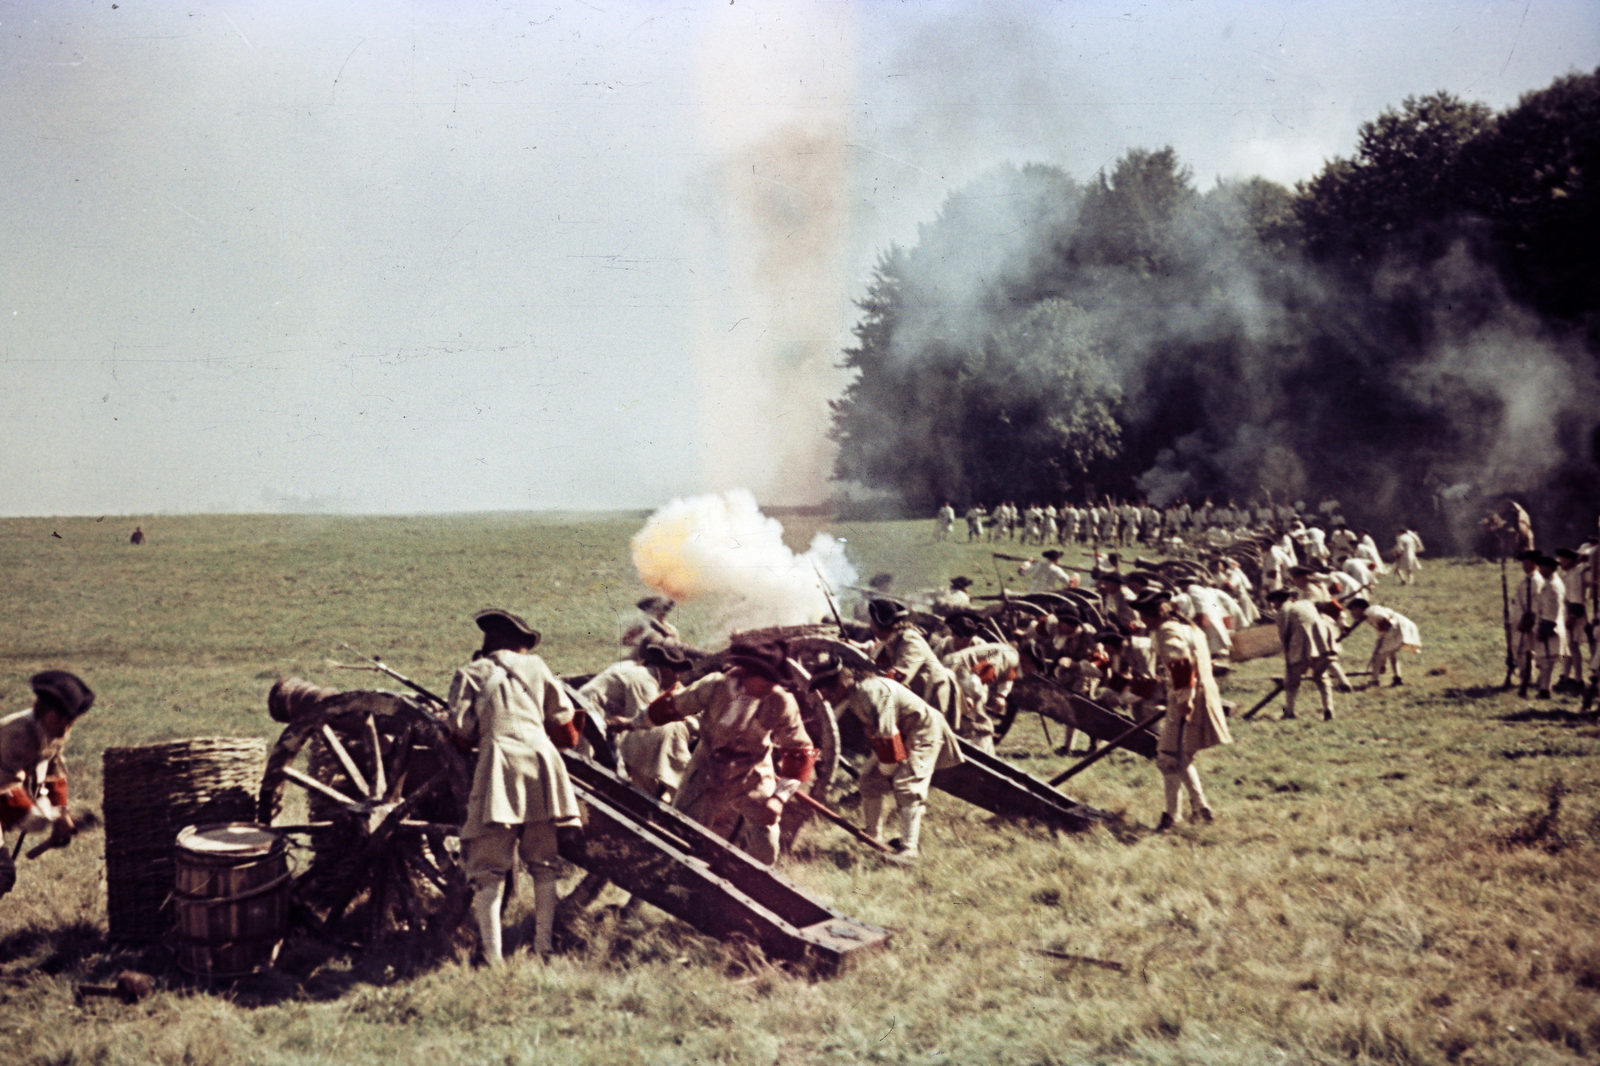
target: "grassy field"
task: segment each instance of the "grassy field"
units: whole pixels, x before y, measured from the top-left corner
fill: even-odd
[[[1568,1063],[1600,1060],[1600,730],[1569,699],[1531,705],[1503,691],[1498,567],[1464,560],[1428,560],[1416,587],[1382,586],[1380,597],[1420,623],[1425,654],[1408,662],[1408,686],[1339,697],[1339,720],[1236,720],[1234,745],[1199,757],[1218,822],[1156,836],[1160,780],[1147,761],[1117,753],[1071,782],[1075,798],[1121,812],[1133,832],[1069,836],[998,821],[935,792],[920,865],[908,871],[878,865],[832,828],[810,827],[785,872],[847,913],[894,930],[893,949],[839,978],[814,983],[733,954],[650,908],[628,915],[604,895],[593,927],[547,966],[523,956],[494,974],[451,959],[419,969],[393,951],[346,958],[291,944],[281,973],[226,989],[201,989],[162,969],[157,994],[139,1005],[74,999],[73,986],[135,965],[158,970],[163,956],[107,944],[101,833],[21,867],[18,887],[0,903],[0,1062],[35,1063],[923,1063]],[[559,672],[589,672],[613,660],[620,624],[641,592],[626,547],[642,515],[414,518],[178,517],[141,519],[150,543],[128,546],[133,519],[0,520],[0,595],[9,624],[0,639],[0,708],[24,709],[29,674],[53,666],[80,672],[101,697],[71,741],[75,795],[98,806],[102,749],[192,736],[276,736],[264,703],[270,680],[288,672],[342,688],[371,683],[325,666],[344,640],[439,688],[476,645],[470,612],[492,603],[524,610],[546,634],[542,652]],[[892,570],[900,587],[939,586],[958,572],[996,589],[989,545],[931,541],[932,522],[835,525],[863,573]],[[1035,720],[1020,720],[1000,752],[1041,777],[1065,767]],[[1282,664],[1249,663],[1223,685],[1228,698],[1251,704]],[[677,614],[689,640],[716,646],[705,613],[691,603]],[[1347,641],[1346,668],[1363,669],[1372,637],[1364,630]],[[1121,970],[1042,955],[1041,949],[1121,963]],[[803,546],[818,524],[791,524],[790,542]]]

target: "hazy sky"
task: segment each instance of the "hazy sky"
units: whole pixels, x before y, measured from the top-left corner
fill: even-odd
[[[1407,97],[1442,89],[1501,108],[1562,74],[1600,66],[1600,1],[1159,3],[638,2],[452,3],[0,0],[0,515],[296,510],[394,512],[653,506],[682,493],[747,486],[768,502],[807,502],[825,495],[827,402],[843,384],[835,367],[873,260],[891,242],[910,243],[949,192],[997,163],[1050,162],[1084,180],[1129,148],[1173,145],[1204,188],[1217,177],[1258,174],[1291,185],[1353,147],[1357,126]]]

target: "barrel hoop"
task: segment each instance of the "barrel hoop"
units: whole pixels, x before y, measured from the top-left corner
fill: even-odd
[[[209,906],[230,904],[238,901],[250,899],[268,894],[280,888],[290,880],[291,875],[286,871],[270,882],[244,892],[224,897],[197,896],[174,890],[171,896],[172,900]]]

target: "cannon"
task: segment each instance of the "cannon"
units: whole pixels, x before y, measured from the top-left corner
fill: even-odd
[[[291,894],[297,918],[324,937],[365,944],[396,934],[424,934],[441,948],[453,942],[471,901],[457,835],[470,789],[472,758],[455,746],[427,699],[386,691],[337,692],[287,678],[274,685],[268,708],[286,726],[268,759],[257,810],[261,822],[302,841],[311,858],[292,877]],[[813,898],[785,878],[588,756],[567,750],[562,754],[586,815],[584,833],[561,840],[562,856],[715,937],[748,941],[770,956],[825,975],[888,943],[889,932],[846,916]]]

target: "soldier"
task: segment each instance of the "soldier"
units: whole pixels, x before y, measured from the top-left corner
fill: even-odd
[[[942,662],[954,675],[958,692],[963,702],[959,735],[991,755],[995,749],[994,733],[1020,667],[1017,649],[1010,644],[978,639],[981,617],[972,611],[960,611],[948,617],[947,622],[955,638],[951,650],[943,656]]]
[[[1550,699],[1550,678],[1569,652],[1565,622],[1565,584],[1557,573],[1558,563],[1554,558],[1531,549],[1518,554],[1525,574],[1512,600],[1512,612],[1518,619],[1516,626],[1519,636],[1516,657],[1521,677],[1518,696],[1525,699],[1535,666],[1538,670],[1536,699]]]
[[[776,863],[779,843],[779,822],[785,802],[812,777],[817,753],[805,729],[795,697],[783,684],[782,659],[766,649],[736,644],[726,653],[727,670],[706,675],[686,688],[663,693],[648,707],[648,719],[657,726],[699,715],[702,736],[690,760],[674,806],[766,864]]]
[[[940,714],[900,683],[884,676],[858,676],[853,669],[841,667],[817,674],[810,687],[830,703],[838,714],[848,710],[862,722],[874,752],[859,777],[864,827],[868,834],[881,841],[885,816],[885,801],[892,795],[896,801],[901,835],[889,844],[905,858],[915,858],[919,852],[920,828],[934,771],[952,767],[964,761],[954,733]]]
[[[971,608],[971,599],[966,590],[972,586],[973,580],[963,575],[959,575],[951,579],[948,590],[935,594],[932,598],[930,606],[931,613],[943,617],[954,612]]]
[[[68,779],[62,754],[75,721],[93,706],[95,695],[80,678],[64,670],[47,670],[31,676],[30,685],[34,694],[33,708],[0,719],[0,897],[10,890],[16,879],[12,850],[5,846],[4,834],[16,829],[25,834],[49,829],[49,843],[58,847],[71,839],[76,827],[68,808]]]
[[[1377,634],[1369,666],[1373,687],[1380,685],[1386,666],[1393,669],[1392,687],[1403,685],[1400,657],[1405,649],[1420,653],[1420,634],[1414,622],[1390,608],[1371,604],[1363,598],[1357,597],[1349,602],[1347,606],[1355,620],[1352,630],[1364,622],[1370,622]]]
[[[1589,570],[1590,562],[1571,549],[1563,548],[1555,553],[1564,590],[1564,605],[1563,625],[1566,631],[1568,653],[1560,680],[1555,683],[1555,690],[1573,693],[1582,693],[1585,655],[1583,653],[1588,644],[1587,607],[1586,601],[1590,583]]]
[[[488,966],[499,966],[502,956],[501,908],[508,874],[518,856],[528,868],[535,887],[535,952],[542,957],[550,953],[559,868],[558,829],[580,827],[578,801],[557,748],[573,748],[579,737],[575,707],[562,684],[534,651],[541,637],[522,617],[505,610],[489,609],[473,615],[484,641],[470,664],[455,672],[446,707],[452,730],[463,742],[477,746],[477,757],[465,821],[460,832],[465,873],[474,890],[472,906],[480,932],[483,957]]]
[[[146,539],[141,527],[137,526],[130,536],[129,541],[130,545],[138,546],[143,544]]]
[[[936,540],[946,540],[952,531],[955,519],[955,511],[947,500],[938,511],[936,533]]]
[[[921,630],[912,622],[905,607],[886,600],[873,600],[869,606],[870,621],[878,643],[873,658],[877,665],[943,714],[953,728],[959,729],[961,709],[954,677],[933,652]]]
[[[674,643],[656,642],[642,648],[638,659],[623,660],[605,669],[582,686],[579,693],[599,706],[606,717],[606,726],[619,735],[618,746],[629,779],[637,788],[670,803],[680,787],[699,731],[699,721],[693,717],[659,726],[648,720],[647,708],[664,691],[674,691],[681,675],[693,665],[684,650]]]
[[[1401,584],[1411,584],[1415,582],[1415,575],[1420,569],[1419,555],[1424,549],[1420,536],[1414,532],[1402,526],[1397,528],[1394,552],[1396,560],[1395,569]]]
[[[1164,591],[1143,595],[1136,606],[1146,627],[1152,630],[1157,680],[1166,684],[1166,712],[1158,744],[1157,766],[1163,776],[1165,808],[1156,830],[1163,831],[1181,822],[1181,792],[1189,793],[1191,817],[1209,824],[1214,817],[1193,764],[1195,753],[1215,745],[1232,743],[1214,677],[1205,637],[1196,627],[1177,616]]]
[[[1285,702],[1284,719],[1294,719],[1296,698],[1301,682],[1308,674],[1318,688],[1325,721],[1334,718],[1332,666],[1338,658],[1338,635],[1336,625],[1322,608],[1337,609],[1335,604],[1319,604],[1307,599],[1290,599],[1293,594],[1290,589],[1278,589],[1268,595],[1268,601],[1278,613],[1278,626],[1285,657]]]
[[[639,614],[632,625],[623,634],[619,643],[634,649],[636,653],[648,644],[663,641],[678,641],[679,633],[676,627],[664,620],[676,603],[672,600],[656,594],[640,599],[636,604]]]
[[[965,514],[965,520],[967,524],[968,541],[979,540],[983,539],[985,512],[979,504],[973,504]]]
[[[1030,582],[1029,593],[1050,592],[1075,587],[1076,579],[1060,566],[1059,562],[1063,554],[1059,549],[1052,548],[1041,553],[1042,559],[1024,563],[1018,569],[1019,576],[1028,578]]]

